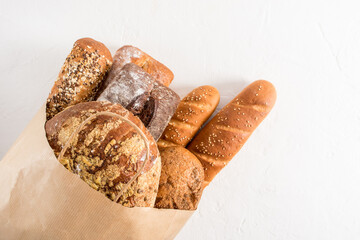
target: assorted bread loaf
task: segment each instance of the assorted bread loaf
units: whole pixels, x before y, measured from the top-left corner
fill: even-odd
[[[163,134],[161,138],[158,142],[158,146],[162,148],[170,146],[179,145],[185,147],[191,140],[201,127],[207,120],[212,114],[216,108],[218,104],[220,99],[220,95],[217,89],[211,86],[201,86],[193,90],[181,100],[175,113],[171,119]]]
[[[154,80],[152,76],[147,73],[140,67],[132,63],[128,63],[122,68],[112,68],[108,77],[105,81],[106,87],[102,91],[96,101],[107,101],[120,104],[126,108],[134,114],[140,114],[142,111],[146,102],[147,102],[154,84]]]
[[[100,91],[97,101],[108,101],[120,104],[140,118],[155,139],[158,140],[174,113],[181,98],[172,90],[159,82],[137,65],[133,63],[129,63],[122,66],[120,63],[112,67],[107,78],[104,83],[104,87]]]
[[[168,123],[176,110],[178,104],[180,100],[180,98],[174,91],[167,87],[159,83],[155,82],[153,89],[151,92],[149,100],[145,106],[143,111],[139,116],[154,138],[156,140],[158,140],[163,132]]]
[[[275,104],[276,96],[276,92],[274,86],[269,82],[264,80],[260,80],[254,82],[248,86],[229,103],[214,116],[210,121],[199,133],[193,140],[187,148],[197,156],[203,165],[205,172],[205,180],[204,185],[206,186],[215,176],[235,155],[241,148],[256,128],[265,118]]]
[[[204,171],[202,165],[195,155],[186,149],[180,146],[175,146],[166,148],[160,150],[162,165],[158,194],[157,194],[155,207],[160,208],[180,209],[189,210],[195,210],[200,200],[203,188],[202,188],[204,177]]]
[[[78,175],[88,184],[95,189],[103,193],[112,200],[115,200],[119,193],[123,193],[119,201],[122,205],[131,207],[136,206],[152,207],[156,197],[161,168],[161,163],[155,141],[140,120],[120,105],[107,102],[83,102],[68,108],[55,116],[50,120],[46,122],[45,128],[48,141],[57,157],[69,141],[69,146],[62,155],[59,160],[67,169]],[[138,130],[121,118],[112,116],[100,115],[96,116],[96,113],[108,112],[117,114],[135,124],[139,130],[143,132],[146,138],[144,140]],[[95,117],[80,129],[77,129],[85,120],[93,115]],[[127,186],[131,180],[140,170],[144,172],[137,177],[133,183]],[[148,143],[150,154],[145,162],[147,152],[146,143]],[[139,184],[142,182],[146,182],[146,184]]]
[[[47,121],[45,125],[46,137],[60,163],[70,171],[76,174],[90,186],[102,193],[110,199],[128,207],[151,207],[190,210],[195,210],[200,200],[203,190],[215,176],[237,153],[254,130],[270,111],[276,101],[276,93],[272,84],[263,80],[256,81],[246,88],[208,122],[204,128],[200,129],[213,113],[220,100],[219,92],[213,86],[203,86],[196,88],[180,101],[180,97],[169,87],[174,75],[167,67],[139,49],[132,46],[125,46],[117,50],[113,58],[107,48],[101,43],[89,38],[77,40],[65,62],[47,100],[46,109]]]
[[[101,43],[90,38],[84,38],[76,41],[70,53],[67,57],[61,69],[57,79],[53,87],[47,100],[46,109],[46,113],[47,119],[51,119],[55,115],[63,110],[67,107],[81,102],[93,100],[97,91],[101,84],[106,74],[110,69],[112,62],[112,57],[110,51]]]
[[[144,52],[137,48],[132,46],[124,46],[117,50],[114,56],[113,68],[120,69],[127,63],[133,63],[141,67],[145,71],[155,78],[158,82],[168,87],[172,81],[174,77],[174,75],[171,70],[164,65],[153,58]],[[111,75],[116,74],[113,72],[111,72],[109,77],[113,77]]]

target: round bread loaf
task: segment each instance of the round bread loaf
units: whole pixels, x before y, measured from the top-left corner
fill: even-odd
[[[70,107],[58,114],[46,123],[45,128],[48,141],[60,163],[72,172],[79,175],[88,185],[101,192],[112,200],[116,200],[123,205],[129,207],[153,207],[157,192],[161,169],[161,163],[156,143],[141,121],[131,113],[120,105],[107,102],[85,102]],[[110,112],[122,116],[120,117],[105,115]]]
[[[162,167],[158,193],[156,199],[155,207],[160,208],[174,209],[191,210],[195,210],[200,200],[202,193],[202,187],[204,179],[204,170],[199,160],[189,151],[183,147],[179,146],[165,148],[160,150],[161,155]]]
[[[47,99],[46,112],[47,119],[50,119],[57,114],[69,106],[74,105],[80,102],[91,101],[95,96],[97,91],[101,85],[103,79],[110,68],[112,63],[112,57],[110,52],[105,45],[90,38],[84,38],[76,41],[70,53],[67,57],[61,69],[57,79]]]

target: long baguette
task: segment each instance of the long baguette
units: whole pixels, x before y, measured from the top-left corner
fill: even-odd
[[[161,148],[179,145],[184,147],[191,141],[194,136],[215,110],[219,102],[220,97],[219,93],[217,89],[211,86],[201,86],[194,89],[182,99],[177,108],[175,113],[171,119],[168,125],[164,131],[161,138],[157,143],[160,149]]]
[[[217,174],[235,155],[239,151],[255,129],[262,121],[270,111],[275,103],[276,99],[276,92],[274,87],[270,82],[263,80],[258,80],[249,85],[219,112],[199,133],[189,145],[187,148],[197,156],[203,165],[205,173],[205,177],[204,186],[207,186],[209,183]]]

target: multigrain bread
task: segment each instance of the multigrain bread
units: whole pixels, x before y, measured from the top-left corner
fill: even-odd
[[[207,186],[216,175],[235,155],[241,148],[252,133],[270,111],[274,105],[276,100],[276,92],[274,87],[270,82],[263,80],[258,80],[249,85],[217,114],[210,121],[199,133],[192,141],[187,148],[198,157],[204,167],[205,177],[204,186]]]
[[[112,67],[106,80],[107,85],[100,94],[96,101],[107,101],[120,104],[131,112],[136,115],[141,113],[149,97],[155,81],[153,77],[149,74],[145,72],[142,68],[135,64],[130,63],[119,69],[116,65]]]
[[[112,63],[112,57],[110,52],[105,45],[90,38],[84,38],[76,41],[70,53],[67,57],[61,69],[57,79],[48,97],[46,107],[46,116],[48,120],[67,107],[81,102],[94,100],[93,99]]]
[[[178,145],[185,147],[191,140],[195,135],[201,127],[208,119],[212,114],[216,108],[218,104],[220,99],[220,95],[217,89],[211,86],[201,86],[193,90],[181,100],[176,111],[158,142],[158,147],[160,148]]]
[[[155,207],[158,208],[176,209],[189,210],[195,210],[200,200],[202,193],[202,186],[204,178],[204,171],[202,166],[198,159],[191,152],[180,146],[174,146],[176,147],[171,147],[160,150],[161,155],[162,167],[158,193],[156,199]]]
[[[129,63],[133,63],[139,66],[152,76],[159,82],[164,85],[168,87],[173,79],[174,75],[171,70],[164,65],[153,58],[141,50],[135,47],[131,46],[123,46],[115,52],[114,59],[113,68],[122,68],[125,64]],[[108,74],[111,79],[115,73],[115,72],[112,71]],[[107,85],[107,82],[104,83]]]
[[[161,168],[161,163],[156,143],[139,119],[132,114],[120,105],[107,102],[86,102],[70,107],[58,114],[46,123],[45,128],[48,141],[60,163],[73,173],[77,174],[89,185],[107,196],[110,200],[115,200],[119,198],[118,202],[127,207],[153,207],[157,192]],[[101,115],[97,116],[100,112],[108,112],[118,114],[126,120],[113,116]],[[87,123],[80,129],[78,129],[81,124],[90,117],[95,117]],[[147,153],[146,142],[149,144],[149,159],[144,162]],[[134,127],[126,121],[129,121],[137,126]],[[60,153],[64,155],[59,157]]]

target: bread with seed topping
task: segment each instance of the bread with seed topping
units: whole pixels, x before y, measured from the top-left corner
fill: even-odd
[[[258,80],[249,85],[217,114],[207,124],[192,141],[187,148],[198,157],[204,167],[205,177],[204,186],[207,186],[209,183],[217,174],[235,155],[239,151],[255,129],[262,122],[274,105],[276,100],[276,92],[274,87],[270,82],[263,80]]]
[[[47,121],[66,108],[81,102],[90,101],[94,98],[98,89],[106,74],[109,70],[112,64],[112,57],[110,52],[105,45],[90,38],[84,38],[76,41],[70,53],[67,57],[61,69],[57,79],[48,97],[46,107],[46,115]]]
[[[192,139],[201,127],[208,119],[212,114],[216,108],[218,104],[220,99],[220,95],[217,89],[211,86],[201,86],[193,90],[186,96],[182,99],[177,108],[175,113],[171,119],[160,139],[158,141],[158,146],[160,148],[178,145],[185,147]]]
[[[57,158],[64,147],[70,140],[70,144],[63,156],[59,160],[67,169],[76,174],[91,187],[106,195],[109,199],[114,200],[120,196],[119,203],[128,207],[153,207],[157,193],[161,169],[161,163],[158,150],[154,139],[139,119],[119,104],[114,104],[107,102],[87,102],[77,104],[66,109],[45,123],[45,128],[48,141]],[[108,112],[117,114],[125,118],[134,124],[140,129],[136,129],[124,120],[113,116],[102,115],[96,116],[98,112]],[[82,122],[91,116],[95,116],[93,120],[83,126],[83,128],[77,131]],[[150,153],[149,159],[144,163],[147,151],[145,141],[149,143]],[[144,139],[139,130],[145,135],[146,139]],[[69,140],[73,133],[76,134]]]

